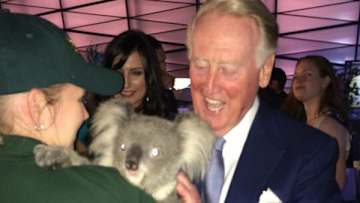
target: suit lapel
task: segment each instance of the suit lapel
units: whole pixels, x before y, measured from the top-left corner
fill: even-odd
[[[276,122],[276,115],[277,113],[269,109],[265,105],[260,103],[259,109],[252,125],[241,155],[227,195],[226,202],[244,202],[242,203],[258,202],[258,199],[262,191],[267,189],[266,182],[269,176],[275,168],[282,157],[285,150],[281,148],[281,140],[279,136],[278,128],[279,123]]]

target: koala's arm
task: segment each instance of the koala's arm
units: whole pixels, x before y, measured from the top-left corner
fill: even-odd
[[[34,147],[34,149],[35,161],[38,166],[43,167],[52,167],[50,168],[63,167],[75,166],[84,165],[89,165],[90,161],[86,158],[82,156],[81,156],[75,151],[71,149],[59,146],[52,146],[40,144],[39,144]]]

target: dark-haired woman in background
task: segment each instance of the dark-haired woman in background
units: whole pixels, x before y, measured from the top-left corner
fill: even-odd
[[[346,181],[346,164],[347,154],[350,149],[350,136],[346,128],[340,122],[346,120],[346,116],[342,99],[339,95],[338,84],[332,65],[325,57],[319,56],[307,56],[302,58],[297,62],[291,90],[283,109],[290,114],[299,119],[305,121],[309,125],[326,133],[337,140],[339,151],[339,156],[336,165],[336,180],[340,188],[343,188]]]
[[[160,41],[158,40],[154,37],[150,35],[147,35],[153,47],[156,51],[157,59],[158,59],[161,73],[161,79],[164,86],[164,90],[162,92],[163,99],[164,99],[167,111],[170,117],[171,118],[176,117],[175,116],[178,112],[178,107],[176,99],[173,91],[174,89],[175,77],[167,72],[166,67],[166,56],[165,51]]]
[[[124,99],[133,106],[136,111],[148,115],[155,115],[169,119],[171,119],[175,116],[169,112],[166,106],[164,97],[162,93],[164,86],[161,79],[161,74],[160,63],[157,57],[156,51],[149,39],[149,35],[137,30],[130,30],[122,33],[113,39],[109,44],[106,49],[104,57],[104,66],[110,69],[118,71],[122,73],[125,79],[125,85],[123,90],[113,97],[120,97]]]
[[[123,74],[125,83],[122,91],[114,95],[106,96],[95,95],[95,97],[90,98],[90,101],[87,106],[91,116],[92,114],[98,104],[99,103],[113,97],[120,97],[129,103],[134,108],[136,112],[148,115],[156,115],[171,120],[175,118],[177,111],[168,104],[168,97],[164,93],[164,86],[161,77],[162,73],[160,61],[151,36],[137,30],[130,30],[121,33],[110,42],[106,48],[103,58],[103,66],[109,69],[118,71]],[[86,154],[87,146],[90,142],[89,133],[89,127],[90,123],[88,119],[83,124],[78,132],[76,146],[77,151],[82,154]]]

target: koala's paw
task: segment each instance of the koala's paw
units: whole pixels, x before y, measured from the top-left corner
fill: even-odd
[[[70,165],[70,159],[69,154],[65,148],[64,147],[56,146],[51,146],[40,144],[35,146],[33,151],[35,156],[35,161],[38,166],[43,167],[48,167],[54,169],[58,167],[66,167]]]
[[[3,145],[4,144],[2,136],[0,134],[0,145]]]

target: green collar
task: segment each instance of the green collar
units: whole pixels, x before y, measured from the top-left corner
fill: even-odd
[[[33,153],[33,150],[34,146],[41,143],[40,141],[30,138],[21,136],[13,135],[2,135],[4,144],[2,145],[0,145],[0,154],[3,153],[10,153],[16,155],[28,155]]]

